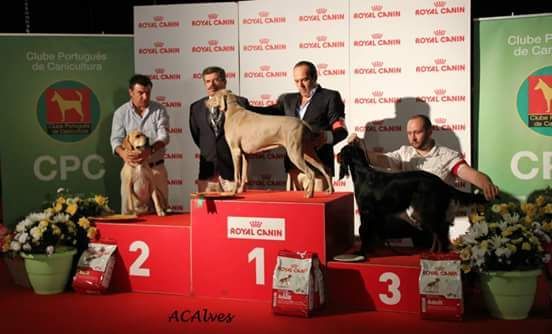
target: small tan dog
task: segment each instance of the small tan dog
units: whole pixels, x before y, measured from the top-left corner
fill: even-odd
[[[244,154],[251,154],[280,147],[284,147],[291,162],[302,172],[306,175],[304,187],[305,191],[305,197],[309,198],[313,196],[314,190],[314,171],[308,166],[307,162],[318,170],[325,178],[329,186],[328,192],[332,194],[333,188],[331,180],[324,168],[323,164],[316,155],[312,140],[312,133],[308,124],[298,118],[287,116],[278,116],[264,115],[249,111],[238,105],[236,97],[230,90],[223,89],[216,92],[214,96],[206,102],[208,108],[218,108],[221,112],[225,112],[225,121],[224,125],[225,137],[230,149],[233,161],[235,186],[233,192],[243,192],[247,177],[247,160]]]
[[[79,115],[82,122],[84,119],[84,115],[82,109],[82,101],[83,97],[79,91],[75,90],[75,93],[79,96],[79,100],[67,100],[62,97],[56,90],[51,100],[51,101],[57,103],[61,113],[62,118],[61,121],[65,123],[65,117],[66,113],[70,110],[75,110]]]
[[[149,204],[152,199],[157,216],[165,216],[167,208],[167,199],[163,198],[162,194],[155,182],[152,169],[146,161],[141,162],[143,163],[133,165],[125,163],[121,171],[121,195],[123,203],[122,208],[122,214],[127,214],[131,213],[138,214],[144,214],[150,212]],[[132,130],[125,138],[122,144],[123,149],[131,151],[134,150],[142,151],[146,149],[148,145],[148,139],[140,130]]]

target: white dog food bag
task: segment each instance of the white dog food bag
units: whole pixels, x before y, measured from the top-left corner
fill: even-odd
[[[117,246],[113,244],[99,243],[90,243],[87,250],[84,251],[79,259],[77,266],[77,271],[73,279],[73,289],[77,292],[92,294],[98,294],[105,293],[109,287],[112,274],[115,262],[115,253]]]
[[[419,282],[419,290],[421,301],[421,318],[426,319],[451,320],[461,320],[464,312],[460,260],[457,254],[449,253],[451,254],[423,254],[420,261],[421,267]]]
[[[273,277],[272,309],[275,314],[290,315],[309,317],[313,311],[321,308],[325,304],[324,282],[319,260],[315,253],[307,252],[297,252],[286,250],[281,250],[278,255]]]

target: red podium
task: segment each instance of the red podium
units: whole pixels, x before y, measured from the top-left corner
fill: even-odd
[[[242,299],[271,300],[272,278],[278,251],[284,249],[300,251],[305,250],[316,252],[319,256],[322,264],[335,255],[343,252],[352,246],[354,233],[353,210],[353,193],[316,193],[314,198],[304,199],[304,192],[281,192],[251,191],[229,199],[191,199],[191,217],[193,230],[192,245],[192,294],[200,296]]]
[[[158,218],[156,215],[141,216],[137,220],[116,222],[97,222],[96,225],[100,233],[101,240],[114,240],[118,245],[117,258],[110,287],[117,291],[151,292],[190,295],[190,214],[176,214]]]
[[[333,262],[327,262],[327,289],[329,293],[328,302],[338,309],[361,310],[368,311],[372,310],[397,312],[420,313],[420,301],[418,283],[420,268],[420,259],[419,255],[401,256],[380,256],[370,257],[364,262],[355,263]]]

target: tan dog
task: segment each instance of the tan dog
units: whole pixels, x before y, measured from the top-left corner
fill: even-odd
[[[56,90],[51,100],[51,101],[57,103],[61,113],[62,118],[61,121],[64,122],[65,120],[65,115],[67,111],[71,110],[75,110],[79,115],[82,122],[84,119],[84,115],[82,109],[82,96],[80,92],[75,90],[75,91],[79,97],[79,100],[65,100]]]
[[[318,169],[325,178],[329,186],[328,192],[333,193],[332,182],[322,163],[316,155],[312,141],[312,134],[309,125],[298,118],[287,116],[276,116],[264,115],[249,111],[238,105],[236,97],[230,90],[218,90],[213,97],[206,102],[208,108],[216,108],[225,113],[226,119],[224,125],[225,137],[231,151],[234,168],[234,177],[235,183],[233,192],[243,192],[247,177],[247,160],[245,154],[251,154],[279,147],[284,147],[289,158],[298,169],[306,175],[305,187],[305,197],[309,198],[313,196],[314,190],[314,173],[307,163]]]
[[[552,105],[551,107],[552,101],[552,87],[548,86],[545,81],[544,81],[540,78],[539,78],[537,83],[534,88],[535,90],[539,90],[540,89],[546,102],[547,103],[545,112],[547,113],[551,113],[552,111]]]
[[[155,182],[152,169],[145,160],[140,164],[133,165],[125,163],[121,171],[121,182],[122,212],[124,214],[134,213],[137,214],[144,214],[149,212],[149,206],[150,200],[153,200],[155,210],[158,216],[166,216],[167,200],[162,194]],[[122,146],[125,150],[133,151],[134,150],[142,151],[146,149],[148,145],[148,139],[143,133],[138,130],[133,130],[124,139]]]

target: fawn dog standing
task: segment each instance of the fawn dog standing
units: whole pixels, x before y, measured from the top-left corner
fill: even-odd
[[[328,193],[334,192],[331,180],[324,168],[323,164],[316,155],[312,141],[312,133],[308,125],[298,118],[287,116],[280,116],[264,115],[249,111],[237,104],[236,96],[229,90],[218,90],[212,98],[206,101],[207,108],[219,108],[220,112],[225,112],[225,121],[224,125],[225,137],[230,149],[233,161],[235,186],[233,192],[243,192],[247,177],[247,158],[244,154],[251,154],[279,147],[285,147],[289,158],[298,169],[306,175],[305,186],[305,197],[309,198],[313,196],[314,190],[314,171],[307,165],[309,164],[318,170],[325,178],[329,186]]]

